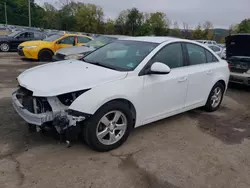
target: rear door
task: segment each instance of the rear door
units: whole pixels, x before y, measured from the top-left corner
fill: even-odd
[[[216,63],[218,64],[219,60],[210,52],[206,49],[199,45],[191,43],[184,43],[186,55],[188,60],[188,65],[187,69],[188,75],[188,89],[186,101],[185,106],[186,108],[190,108],[198,106],[205,104],[208,96],[213,86],[214,80],[214,76],[216,73]]]

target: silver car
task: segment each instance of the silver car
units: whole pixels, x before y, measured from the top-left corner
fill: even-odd
[[[118,39],[125,38],[128,36],[116,35],[102,35],[91,41],[82,46],[76,46],[65,48],[63,48],[57,51],[53,57],[53,61],[58,61],[72,59],[79,59],[81,58],[90,52],[96,50],[96,49],[101,47]]]
[[[222,58],[223,56],[224,49],[221,47],[217,45],[206,45],[215,52],[218,56]]]

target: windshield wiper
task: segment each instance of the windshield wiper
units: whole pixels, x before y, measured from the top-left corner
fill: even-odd
[[[86,61],[84,58],[83,60],[84,62],[95,65],[99,66],[110,69],[115,70],[119,70],[113,67],[111,67],[107,65],[97,62],[91,61]]]

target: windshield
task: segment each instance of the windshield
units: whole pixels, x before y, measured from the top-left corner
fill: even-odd
[[[101,36],[87,43],[86,44],[85,46],[99,47],[104,46],[104,45],[112,42],[116,40],[118,38],[113,37]]]
[[[83,61],[112,69],[113,69],[121,71],[131,71],[135,69],[140,63],[158,44],[156,43],[145,42],[133,41],[126,41],[118,40],[114,42],[102,47],[86,56],[83,60]]]
[[[56,40],[62,37],[64,35],[55,34],[57,35],[53,35],[48,37],[44,39],[44,41],[48,41],[51,42]]]
[[[13,37],[19,34],[20,33],[22,33],[20,31],[16,31],[14,32],[13,32],[8,35],[9,37]]]

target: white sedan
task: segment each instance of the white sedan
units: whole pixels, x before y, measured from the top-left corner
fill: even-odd
[[[55,129],[69,140],[81,135],[89,146],[98,151],[107,151],[118,147],[127,139],[132,129],[164,118],[196,108],[204,106],[207,111],[214,111],[219,108],[226,90],[229,78],[229,70],[227,62],[221,59],[209,48],[194,41],[165,37],[129,37],[109,44],[89,54],[81,60],[69,60],[46,64],[26,70],[17,78],[20,86],[18,90],[12,94],[13,106],[18,113],[26,122],[42,129]]]

